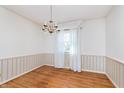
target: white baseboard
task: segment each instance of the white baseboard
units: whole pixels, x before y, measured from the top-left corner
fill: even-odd
[[[49,66],[53,66],[55,65],[47,64],[43,64]]]
[[[53,66],[54,68],[54,65],[48,64],[43,64],[49,66]],[[68,69],[69,69],[69,67],[65,66],[67,67],[62,67]]]
[[[40,66],[34,68],[21,74],[13,77],[10,79],[6,80],[2,82],[0,82],[0,86],[1,85],[8,82],[21,76],[34,70],[44,65],[40,65]]]
[[[119,86],[112,80],[110,76],[106,73],[106,75],[108,78],[116,88],[119,88]]]
[[[97,71],[90,70],[82,69],[82,71],[84,71],[96,73],[103,74],[107,74],[105,72]]]

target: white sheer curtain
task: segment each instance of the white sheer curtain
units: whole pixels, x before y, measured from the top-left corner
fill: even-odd
[[[64,66],[64,32],[62,31],[58,32],[60,33],[56,33],[55,37],[56,35],[55,42],[55,60],[54,63],[55,61],[54,66],[57,68],[63,68]]]
[[[74,71],[77,72],[81,72],[81,62],[80,47],[80,40],[81,42],[80,35],[80,26],[82,22],[83,21],[79,21],[75,22],[66,24],[64,24],[60,27],[63,29],[70,29],[69,34],[70,32],[71,38],[70,44],[71,43],[70,47],[70,51],[69,56],[70,54],[69,59],[70,59],[69,62],[70,67],[69,68]],[[64,43],[64,31],[60,31],[60,32],[56,34],[55,43],[55,47],[56,45],[55,49],[55,53],[54,66],[58,68],[63,68],[65,64],[64,65],[64,60],[67,60],[63,57],[65,56],[64,53],[65,55],[64,46],[65,48]],[[73,29],[74,28],[76,29]]]
[[[71,30],[70,34],[71,32],[71,44],[70,48],[71,46],[70,57],[70,67],[73,71],[77,72],[75,71],[80,72],[81,72],[81,61],[80,48],[80,28],[75,29]]]

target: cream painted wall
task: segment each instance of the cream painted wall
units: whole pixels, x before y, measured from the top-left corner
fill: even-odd
[[[43,47],[42,47],[43,45],[42,40],[43,42],[42,35],[42,31],[41,33],[39,25],[36,24],[24,18],[1,7],[0,8],[0,57],[2,58],[14,56],[19,56],[35,54],[40,53],[43,51]]]
[[[106,39],[106,55],[117,60],[119,60],[123,62],[124,62],[124,6],[114,6],[113,8],[107,17],[106,23],[107,23]]]
[[[42,53],[43,52],[44,53],[48,53],[53,54],[54,53],[55,45],[55,34],[52,34],[51,36],[51,34],[47,32],[43,32],[42,37],[43,35],[43,47],[44,45]]]
[[[84,55],[94,55],[105,56],[105,42],[106,44],[105,39],[105,29],[106,31],[105,22],[105,18],[97,18],[99,19],[94,19],[88,20],[84,22],[83,29],[81,31],[81,53]]]

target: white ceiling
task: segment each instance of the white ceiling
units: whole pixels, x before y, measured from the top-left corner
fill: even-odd
[[[85,19],[90,19],[102,17],[107,15],[107,14],[110,10],[112,6],[108,5],[54,5],[53,8],[53,19],[59,23],[64,22],[75,20],[82,19],[82,20]],[[41,24],[45,21],[48,21],[50,18],[50,6],[48,5],[7,5],[3,7],[7,8],[12,11],[16,12],[16,13],[25,17],[39,24]]]

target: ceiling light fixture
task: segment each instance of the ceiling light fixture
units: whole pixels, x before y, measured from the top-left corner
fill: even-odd
[[[51,13],[50,17],[50,21],[49,21],[43,24],[45,25],[42,26],[42,30],[46,32],[47,31],[52,34],[53,33],[61,31],[59,29],[58,31],[58,26],[56,22],[54,21],[53,20],[52,16],[53,18],[53,14],[52,5],[50,5],[50,13]]]

